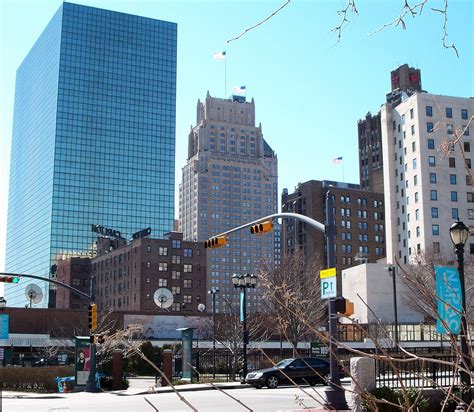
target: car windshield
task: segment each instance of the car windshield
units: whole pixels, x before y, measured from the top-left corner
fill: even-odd
[[[289,365],[294,359],[285,359],[276,364],[275,367],[276,368],[282,369]]]

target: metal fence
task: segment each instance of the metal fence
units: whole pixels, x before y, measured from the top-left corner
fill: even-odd
[[[237,381],[240,379],[240,375],[242,368],[242,360],[241,353],[235,355],[227,351],[216,351],[215,355],[211,350],[207,352],[194,352],[192,361],[193,365],[193,380],[201,382],[224,382]],[[267,356],[260,352],[250,352],[247,356],[248,371],[251,371],[270,367],[282,360],[291,357],[291,355],[280,353]],[[181,376],[182,366],[182,358],[177,355],[174,359],[174,380],[179,380]],[[299,356],[309,356],[309,350],[303,350],[298,353]]]
[[[429,360],[415,359],[408,360],[403,358],[390,362],[383,360],[376,360],[376,383],[378,388],[383,386],[397,388],[402,386],[422,388],[427,387],[445,387],[459,384],[459,379],[458,374],[455,374],[456,356],[450,355],[430,355]]]

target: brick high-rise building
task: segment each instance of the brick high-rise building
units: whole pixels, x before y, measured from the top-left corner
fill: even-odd
[[[182,233],[171,232],[163,239],[156,239],[145,237],[135,239],[126,245],[107,252],[107,248],[102,246],[103,253],[92,260],[92,272],[96,279],[96,301],[100,310],[111,310],[134,311],[153,314],[167,313],[184,314],[195,314],[199,313],[198,307],[201,303],[205,304],[207,295],[206,284],[206,250],[202,242],[183,241]],[[170,306],[162,307],[158,306],[155,301],[155,293],[163,288],[168,290],[173,302]],[[111,239],[102,239],[103,243]]]
[[[325,197],[329,189],[335,198],[335,217],[337,229],[336,243],[336,267],[339,274],[344,269],[363,262],[372,263],[385,256],[384,194],[360,190],[360,185],[338,182],[313,180],[298,184],[293,193],[289,193],[285,188],[282,195],[282,211],[302,214],[325,224]],[[320,256],[324,265],[326,261],[325,240],[324,234],[302,222],[291,219],[284,219],[282,225],[282,253],[289,253],[298,248],[303,250],[306,256]]]
[[[358,120],[358,137],[359,159],[360,181],[361,189],[380,193],[384,192],[383,160],[382,149],[381,116],[380,111],[374,115],[369,112],[364,119]],[[391,92],[386,95],[387,102],[394,107],[416,92],[421,91],[421,71],[404,64],[391,72]]]
[[[247,102],[243,99],[224,99],[211,97],[208,93],[204,102],[198,101],[196,125],[191,129],[188,142],[188,158],[183,170],[183,178],[180,187],[180,226],[186,240],[203,241],[210,237],[232,228],[276,212],[278,208],[277,175],[277,156],[263,137],[261,125],[255,125],[255,101]],[[261,236],[253,236],[246,230],[231,235],[227,246],[211,250],[208,254],[208,287],[220,287],[220,292],[216,297],[216,307],[218,311],[226,300],[237,301],[237,295],[231,281],[232,275],[256,271],[262,261],[275,262],[275,233],[271,232]],[[259,305],[258,293],[252,293],[248,298],[249,305]]]

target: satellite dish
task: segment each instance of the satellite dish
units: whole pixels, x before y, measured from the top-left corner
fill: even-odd
[[[200,303],[197,308],[198,308],[199,313],[200,312],[204,312],[205,308],[206,308],[204,304]]]
[[[41,302],[43,298],[43,292],[40,287],[36,284],[29,284],[25,289],[25,294],[30,303],[29,305],[31,309],[33,304],[37,304]]]
[[[173,303],[173,295],[171,291],[169,289],[165,288],[160,288],[155,291],[154,296],[154,301],[157,306],[161,309],[166,309],[170,307]]]

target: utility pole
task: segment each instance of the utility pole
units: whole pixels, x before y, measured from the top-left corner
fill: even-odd
[[[337,346],[336,342],[337,336],[337,327],[338,321],[336,309],[336,302],[337,298],[330,298],[328,302],[329,326],[329,332],[330,336],[329,343],[330,371],[330,376],[329,387],[325,390],[326,400],[325,406],[330,409],[343,410],[349,409],[346,402],[344,390],[341,385],[337,362]],[[335,267],[335,250],[334,252],[336,231],[334,216],[334,198],[329,189],[326,195],[326,235],[327,257],[327,268],[331,268]],[[336,275],[336,280],[340,277]]]

